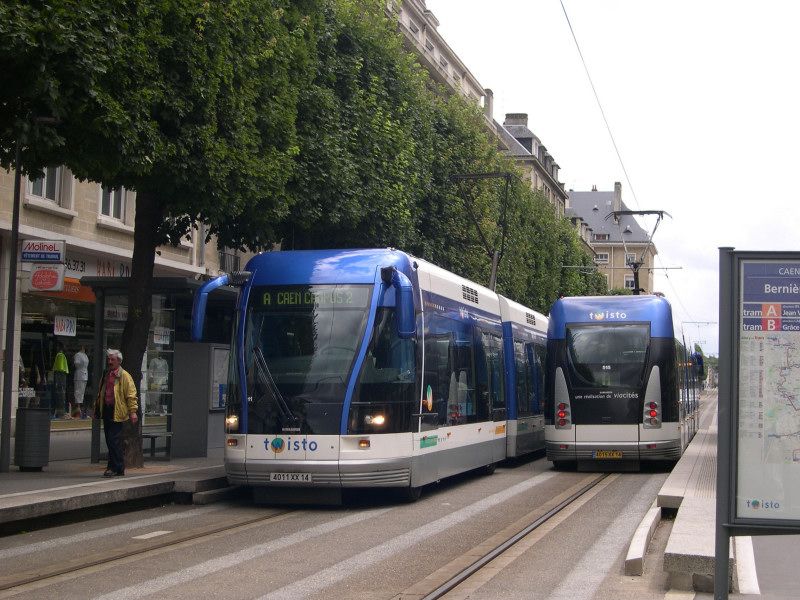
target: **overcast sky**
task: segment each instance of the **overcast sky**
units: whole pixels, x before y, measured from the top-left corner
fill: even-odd
[[[706,354],[718,354],[717,326],[689,325],[689,321],[718,321],[718,247],[733,246],[740,250],[797,250],[800,212],[794,203],[800,183],[793,180],[800,158],[800,79],[798,75],[800,2],[771,0],[752,1],[724,0],[563,0],[631,182],[626,179],[591,89],[559,0],[427,0],[427,6],[440,21],[439,32],[481,84],[494,90],[494,116],[501,124],[506,112],[528,112],[530,129],[539,137],[561,167],[560,177],[567,190],[612,190],[615,181],[622,182],[623,200],[632,210],[666,210],[673,216],[661,224],[654,238],[659,254],[656,265],[682,269],[656,272],[656,288],[671,300],[678,327],[682,322],[687,341],[701,341]]]

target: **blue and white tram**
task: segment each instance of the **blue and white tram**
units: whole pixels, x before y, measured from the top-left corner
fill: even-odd
[[[209,281],[197,292],[193,314],[193,339],[201,339],[207,295],[215,288],[231,283],[240,286],[227,389],[225,466],[230,482],[253,486],[257,499],[277,499],[290,488],[313,487],[315,498],[336,501],[345,487],[399,487],[412,499],[418,496],[420,486],[460,472],[483,467],[489,471],[507,455],[509,429],[513,431],[512,455],[536,448],[536,415],[543,419],[537,378],[543,352],[534,349],[534,343],[543,344],[546,319],[474,283],[393,248],[357,250],[287,251],[264,253],[251,258],[244,272]],[[519,391],[528,395],[507,405],[506,394]],[[504,328],[515,335],[510,347],[504,337]],[[507,373],[508,359],[515,367],[512,377]],[[519,419],[509,426],[510,415]]]
[[[635,463],[650,460],[677,461],[696,431],[697,399],[685,347],[674,338],[671,306],[666,299],[656,296],[612,296],[606,297],[574,297],[557,300],[551,310],[548,335],[548,361],[546,387],[546,455],[557,467],[585,463]]]

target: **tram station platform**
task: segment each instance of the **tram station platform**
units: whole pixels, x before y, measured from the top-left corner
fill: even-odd
[[[713,592],[715,557],[716,487],[717,450],[717,396],[704,393],[700,424],[697,433],[661,488],[656,499],[657,519],[661,516],[675,516],[663,556],[663,571],[668,574],[668,582],[671,589],[684,591]],[[731,577],[730,590],[744,594],[758,593],[751,539],[735,537],[731,540],[729,561]],[[632,567],[639,568],[645,554],[634,550],[635,537],[629,555]],[[653,521],[641,523],[640,530],[654,530]],[[646,551],[647,541],[638,545]],[[630,574],[628,562],[625,570]]]
[[[0,473],[0,531],[23,524],[35,525],[36,520],[72,515],[77,518],[112,507],[117,504],[171,497],[198,504],[204,504],[225,498],[237,491],[228,484],[225,474],[222,449],[209,451],[209,457],[150,461],[146,459],[143,469],[128,469],[125,477],[104,478],[105,463],[94,464],[85,459],[51,461],[42,471],[22,472],[12,465],[10,473]]]

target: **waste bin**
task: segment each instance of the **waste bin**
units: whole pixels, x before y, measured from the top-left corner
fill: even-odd
[[[32,470],[40,470],[49,463],[50,421],[50,408],[34,408],[18,407],[16,413],[14,461],[21,471]]]

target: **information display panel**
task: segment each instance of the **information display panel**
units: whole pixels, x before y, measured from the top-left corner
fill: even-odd
[[[771,260],[743,259],[738,262],[738,374],[738,385],[733,388],[738,397],[736,415],[736,451],[734,520],[740,523],[800,521],[800,260]]]

